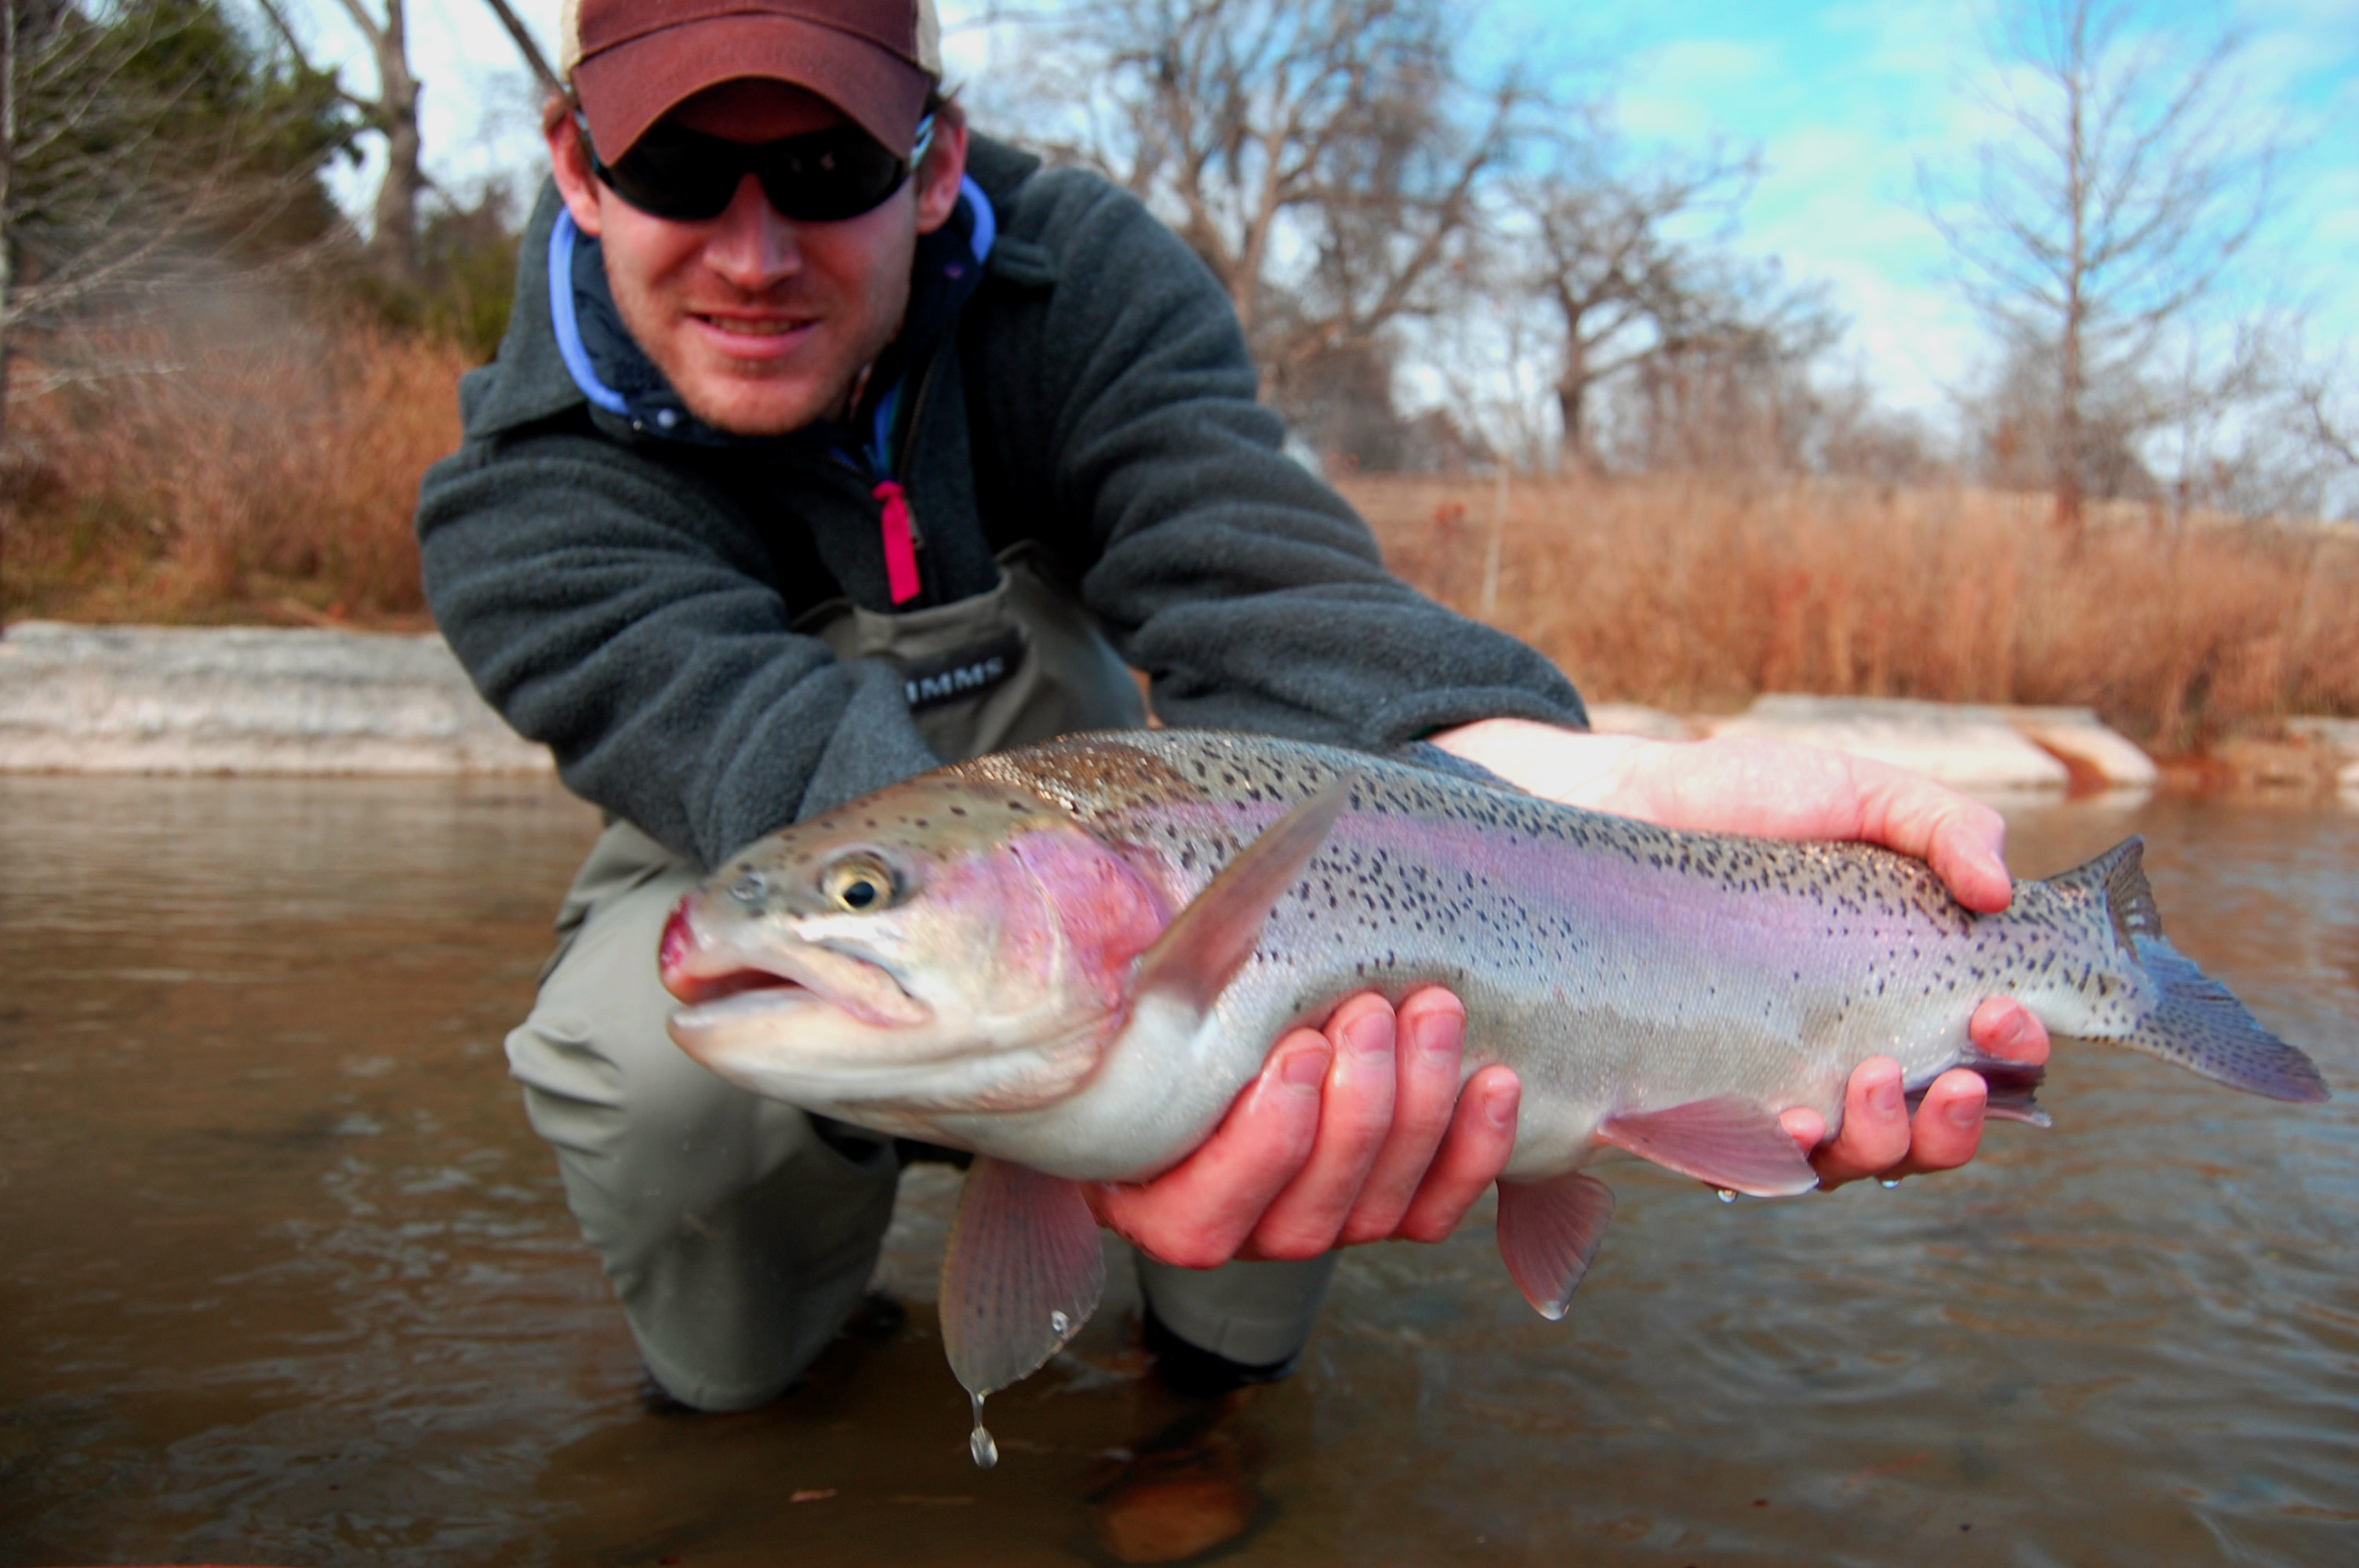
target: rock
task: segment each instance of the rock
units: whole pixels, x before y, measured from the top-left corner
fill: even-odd
[[[1962,791],[2002,794],[2030,790],[2062,792],[2071,781],[2067,766],[2017,732],[1997,709],[1896,699],[1771,695],[1759,697],[1746,713],[1712,724],[1713,733],[1723,736],[1761,736],[1816,745],[1908,768]]]
[[[2092,709],[2082,708],[2011,707],[1975,708],[2000,718],[2023,737],[2060,758],[2076,773],[2083,769],[2103,785],[2125,788],[2152,788],[2159,776],[2155,763],[2140,748],[2100,721]]]
[[[2359,760],[2359,719],[2316,716],[2301,716],[2286,719],[2285,729],[2290,738],[2304,744],[2346,759]]]
[[[1698,730],[1689,720],[1658,708],[1629,703],[1602,703],[1586,705],[1593,731],[1603,734],[1626,734],[1668,741],[1686,741],[1698,738]]]
[[[521,740],[484,703],[440,638],[309,630],[107,627],[25,622],[0,636],[0,771],[168,773],[472,774],[548,773],[553,763],[547,750]]]

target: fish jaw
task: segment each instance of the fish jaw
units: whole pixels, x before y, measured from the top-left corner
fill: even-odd
[[[682,901],[667,929],[658,957],[665,984],[687,1005],[670,1021],[673,1038],[690,1056],[743,1087],[882,1131],[936,1138],[988,1152],[989,1138],[944,1136],[944,1119],[988,1126],[991,1116],[1052,1106],[1088,1082],[1122,1024],[1129,970],[1166,922],[1163,897],[1114,849],[1049,805],[921,781],[762,840]],[[853,866],[874,907],[845,908],[830,897],[850,876]]]

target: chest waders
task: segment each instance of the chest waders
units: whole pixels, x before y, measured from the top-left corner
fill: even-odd
[[[556,1149],[569,1204],[614,1286],[649,1372],[677,1400],[708,1411],[752,1408],[788,1390],[856,1309],[873,1275],[900,1168],[893,1145],[730,1086],[676,1049],[663,1027],[674,1003],[658,979],[654,958],[663,924],[699,871],[627,822],[604,828],[559,914],[559,942],[530,1017],[506,1038],[507,1055],[535,1130]],[[1147,712],[1136,679],[1049,564],[1028,544],[1002,554],[995,589],[949,604],[888,615],[837,600],[806,611],[793,629],[823,640],[840,659],[879,658],[897,667],[919,733],[949,762],[1077,730],[1144,725]],[[1185,1271],[1140,1259],[1140,1286],[1161,1325],[1191,1346],[1254,1368],[1290,1363],[1311,1329],[1332,1259]]]

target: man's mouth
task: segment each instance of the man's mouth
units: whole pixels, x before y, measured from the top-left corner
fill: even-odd
[[[812,325],[810,318],[760,317],[753,318],[699,313],[696,317],[698,320],[720,332],[732,336],[754,339],[783,337]]]

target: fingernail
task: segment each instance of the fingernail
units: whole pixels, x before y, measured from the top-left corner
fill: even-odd
[[[1420,1014],[1411,1023],[1413,1044],[1419,1054],[1431,1058],[1448,1058],[1459,1055],[1460,1049],[1455,1029],[1448,1026],[1449,1021],[1429,1014]]]
[[[1321,1085],[1327,1072],[1327,1053],[1315,1047],[1297,1050],[1281,1066],[1281,1078],[1288,1086],[1298,1088],[1315,1089]]]
[[[1345,1044],[1355,1057],[1372,1061],[1390,1055],[1392,1052],[1392,1031],[1386,1028],[1381,1016],[1373,1013],[1352,1022],[1344,1031]]]
[[[1509,1127],[1515,1120],[1520,1096],[1519,1087],[1495,1091],[1487,1097],[1484,1108],[1485,1116],[1494,1127],[1504,1129]]]
[[[1871,1088],[1868,1099],[1871,1113],[1880,1118],[1890,1119],[1904,1115],[1904,1096],[1900,1082],[1896,1078],[1883,1081]]]
[[[2010,1014],[1999,1042],[2000,1054],[2005,1054],[2024,1045],[2030,1033],[2029,1022],[2026,1014],[2018,1011]]]
[[[1984,1107],[1980,1098],[1972,1096],[1963,1096],[1951,1100],[1945,1110],[1946,1118],[1952,1126],[1963,1130],[1972,1129],[1979,1123],[1983,1116]]]

